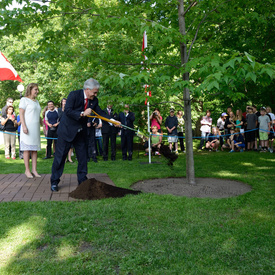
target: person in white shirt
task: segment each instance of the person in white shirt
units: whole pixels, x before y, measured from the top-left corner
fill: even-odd
[[[201,140],[199,148],[200,151],[204,145],[204,142],[208,140],[208,137],[211,132],[212,121],[210,109],[206,111],[206,116],[203,116],[201,122],[201,129],[200,127],[201,135]]]

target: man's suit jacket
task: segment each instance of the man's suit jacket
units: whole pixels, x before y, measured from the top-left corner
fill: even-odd
[[[101,130],[102,134],[107,134],[116,133],[118,132],[118,128],[112,125],[111,125],[107,122],[103,120],[102,121],[102,126]],[[110,117],[113,119],[117,120],[118,119],[118,115],[116,113],[115,114],[113,109],[111,109]],[[108,112],[107,108],[103,110],[106,113],[104,114],[108,114]]]
[[[81,133],[83,130],[83,134],[87,136],[87,127],[88,117],[81,117],[80,115],[83,110],[84,112],[84,93],[83,89],[80,90],[72,91],[69,95],[66,102],[64,113],[62,116],[58,129],[58,136],[62,138],[68,142],[72,142],[81,128]],[[110,118],[110,116],[101,110],[101,109],[98,105],[98,100],[95,96],[93,100],[88,100],[88,104],[87,108],[90,108],[103,117]]]
[[[128,116],[126,117],[124,112],[120,112],[122,113],[119,113],[119,115],[118,119],[122,124],[132,128],[134,128],[134,124],[133,123],[135,120],[135,114],[133,112],[129,112]],[[124,127],[121,131],[122,134],[133,134],[134,136],[134,131],[128,129],[124,129]]]

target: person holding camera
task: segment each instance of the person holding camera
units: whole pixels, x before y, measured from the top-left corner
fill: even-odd
[[[56,145],[57,140],[57,128],[59,124],[59,116],[57,108],[56,110],[53,101],[48,101],[47,106],[48,106],[48,110],[46,111],[45,118],[45,123],[46,123],[48,127],[47,138],[47,151],[46,149],[47,154],[45,158],[43,159],[47,159],[51,158],[52,153],[52,149],[51,149],[53,141],[54,139],[54,145]]]
[[[152,130],[153,126],[156,126],[158,128],[158,132],[161,133],[162,115],[161,117],[159,109],[155,108],[153,113],[152,113],[150,117],[151,124],[151,128]]]
[[[11,155],[12,159],[15,159],[16,157],[16,151],[15,147],[16,143],[16,131],[18,126],[17,123],[14,113],[14,109],[13,106],[8,106],[6,110],[6,115],[3,115],[2,118],[1,123],[5,128],[4,138],[5,150],[5,157],[6,159],[10,159],[9,149],[11,146]]]

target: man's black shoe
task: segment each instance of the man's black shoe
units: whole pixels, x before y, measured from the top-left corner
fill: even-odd
[[[97,163],[98,162],[97,159],[93,159],[93,162]]]
[[[52,157],[45,157],[42,159],[50,159]]]
[[[56,185],[52,185],[51,187],[51,191],[54,192],[58,192],[59,190],[58,186]]]

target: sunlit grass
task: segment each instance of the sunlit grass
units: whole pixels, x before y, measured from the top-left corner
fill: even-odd
[[[167,195],[144,194],[117,199],[109,199],[97,201],[62,202],[28,202],[0,203],[0,274],[8,275],[27,274],[215,274],[272,274],[274,270],[274,252],[275,196],[275,163],[273,154],[261,155],[255,152],[230,154],[226,152],[194,152],[196,177],[223,178],[240,181],[251,185],[252,191],[241,196],[217,200],[179,197]],[[128,188],[136,181],[153,178],[176,177],[186,177],[186,155],[181,153],[172,168],[168,167],[164,158],[153,157],[152,161],[159,161],[160,164],[140,164],[149,160],[142,152],[134,151],[134,160],[130,162],[121,160],[121,151],[118,150],[116,162],[103,162],[99,156],[99,163],[88,162],[89,173],[107,173],[117,186]],[[2,150],[0,150],[0,170],[4,173],[23,173],[24,165],[22,160],[5,161]],[[39,152],[38,167],[39,172],[49,174],[51,170],[52,160],[43,160],[45,149]],[[64,173],[76,173],[77,161],[73,164],[66,163]]]
[[[7,265],[9,265],[10,261],[19,254],[22,249],[26,246],[31,243],[41,235],[43,231],[43,218],[36,216],[34,217],[30,217],[29,220],[15,227],[11,227],[5,234],[1,236],[0,243],[0,270]]]

